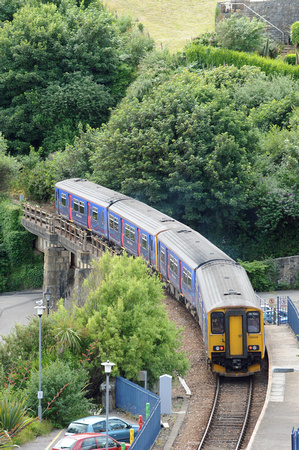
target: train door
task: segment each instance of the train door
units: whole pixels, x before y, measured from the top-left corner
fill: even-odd
[[[69,196],[69,218],[72,222],[72,197],[70,193]]]
[[[89,229],[91,229],[91,211],[90,204],[91,203],[87,202],[87,224]]]
[[[226,357],[237,357],[246,356],[247,352],[246,341],[246,313],[242,310],[234,310],[230,311],[227,311],[225,315],[226,343]]]

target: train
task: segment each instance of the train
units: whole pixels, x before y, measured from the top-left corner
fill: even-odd
[[[145,261],[160,277],[166,284],[169,292],[185,304],[194,314],[201,328],[207,356],[207,362],[214,373],[227,377],[239,377],[252,375],[260,370],[265,351],[263,315],[259,300],[254,291],[244,268],[202,235],[184,224],[136,199],[81,178],[72,178],[55,183],[55,192],[56,213],[61,217],[101,237],[117,248],[124,249],[131,255],[142,257]]]

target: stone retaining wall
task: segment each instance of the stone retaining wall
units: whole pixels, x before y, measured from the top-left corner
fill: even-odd
[[[290,287],[295,287],[299,280],[299,255],[297,256],[293,256],[275,259],[271,260],[274,264],[274,268],[277,272],[277,284]]]
[[[217,17],[217,21],[224,19],[229,17],[231,13],[237,12],[238,14],[247,16],[251,18],[258,18],[254,13],[250,12],[249,8],[264,18],[284,33],[284,36],[275,29],[272,30],[280,42],[283,38],[285,44],[289,43],[290,29],[291,26],[294,22],[299,21],[299,0],[267,0],[263,1],[249,1],[239,2],[235,1],[219,2],[217,6],[219,13]],[[271,27],[268,27],[268,31],[270,32]]]

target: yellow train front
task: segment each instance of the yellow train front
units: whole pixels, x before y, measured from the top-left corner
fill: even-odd
[[[207,358],[213,372],[223,376],[234,377],[248,376],[260,370],[261,361],[264,357],[264,336],[263,315],[258,299],[253,290],[245,270],[238,264],[233,261],[212,261],[205,264],[198,269],[197,278],[197,310],[206,346]]]

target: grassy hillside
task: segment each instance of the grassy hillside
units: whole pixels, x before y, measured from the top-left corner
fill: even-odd
[[[161,45],[168,48],[173,51],[182,49],[188,41],[201,33],[214,30],[216,2],[216,0],[119,0],[102,0],[108,9],[120,15],[129,15],[143,24],[148,31],[151,37],[155,39],[157,47]]]

